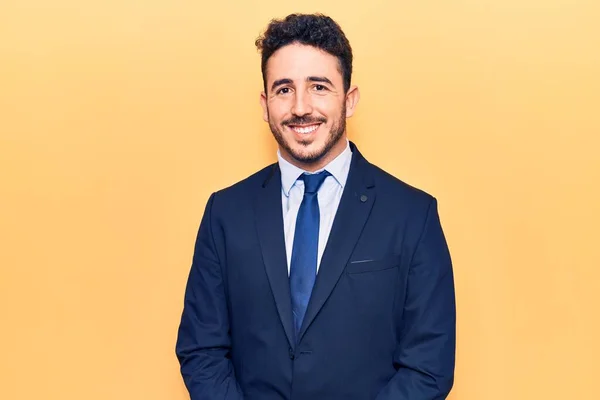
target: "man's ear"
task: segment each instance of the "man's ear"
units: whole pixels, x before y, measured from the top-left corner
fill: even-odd
[[[265,122],[269,122],[268,115],[267,97],[264,91],[260,93],[260,103],[263,109],[263,118]]]
[[[356,85],[351,86],[346,95],[346,118],[351,117],[354,113],[357,105],[360,99],[360,94],[359,90]]]

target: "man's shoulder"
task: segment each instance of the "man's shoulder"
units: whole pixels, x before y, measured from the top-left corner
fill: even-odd
[[[424,203],[428,204],[433,200],[433,196],[429,193],[422,189],[412,185],[390,173],[378,166],[374,164],[369,163],[370,171],[376,186],[386,197],[412,203]]]

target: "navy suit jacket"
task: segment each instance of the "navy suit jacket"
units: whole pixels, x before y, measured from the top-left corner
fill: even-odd
[[[276,163],[238,183],[211,195],[200,225],[188,280],[176,347],[182,375],[192,400],[280,400],[284,399],[305,400],[430,400],[446,398],[453,384],[455,356],[455,298],[451,260],[439,219],[435,198],[402,182],[368,162],[351,142],[353,154],[349,175],[323,256],[307,311],[298,337],[294,338],[289,282],[284,240],[280,171]]]

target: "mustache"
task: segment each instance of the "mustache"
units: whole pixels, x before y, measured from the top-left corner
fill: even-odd
[[[307,116],[299,117],[295,116],[282,122],[282,125],[302,125],[318,123],[326,123],[327,119],[323,117],[313,117]]]

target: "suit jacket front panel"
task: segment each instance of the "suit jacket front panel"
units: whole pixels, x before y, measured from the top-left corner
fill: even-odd
[[[430,198],[423,193],[402,185],[382,174],[376,182],[377,198],[372,210],[341,276],[331,294],[307,331],[298,348],[299,355],[294,365],[294,384],[303,389],[301,398],[328,399],[373,399],[395,374],[398,366],[393,362],[403,325],[402,320],[410,263],[422,229]],[[315,380],[315,376],[325,378]]]
[[[265,190],[261,186],[271,169],[267,168],[242,182],[216,194],[214,203],[215,229],[214,236],[226,285],[226,294],[228,305],[232,344],[231,358],[238,382],[246,398],[277,399],[289,398],[292,378],[292,361],[289,356],[289,343],[281,321],[266,270],[259,237],[257,233],[255,201],[258,197],[264,203]],[[270,188],[271,197],[277,195],[279,209],[273,209],[273,221],[277,221],[277,211],[281,212],[281,194],[277,189]],[[287,276],[287,267],[285,263],[285,250],[282,246],[280,253],[282,262],[281,267]],[[283,235],[283,223],[281,219],[281,235]],[[283,238],[279,245],[283,246]]]

